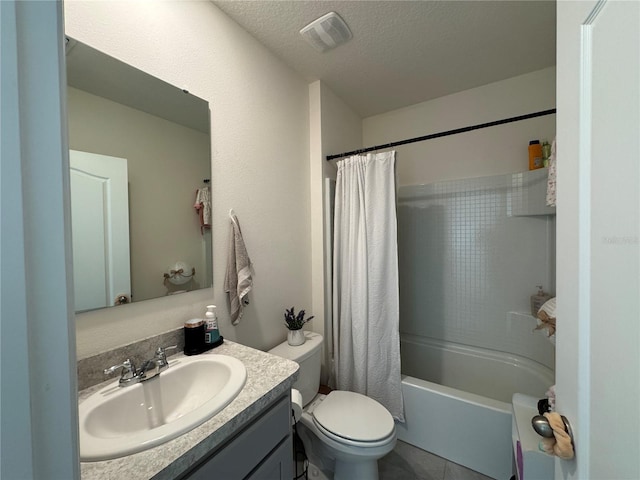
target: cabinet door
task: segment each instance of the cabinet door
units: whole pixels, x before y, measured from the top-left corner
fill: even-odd
[[[292,472],[293,455],[291,440],[291,415],[290,396],[288,392],[268,408],[260,414],[259,418],[249,425],[233,439],[192,471],[185,476],[190,480],[240,480],[249,478],[261,468],[266,460],[272,456],[282,459],[282,472]],[[280,478],[279,476],[271,477],[266,476],[270,468],[266,467],[265,475],[255,478]],[[284,443],[289,446],[280,450]],[[291,479],[293,475],[289,475],[286,479]]]
[[[292,442],[291,437],[287,437],[247,478],[247,480],[289,480],[293,478]]]

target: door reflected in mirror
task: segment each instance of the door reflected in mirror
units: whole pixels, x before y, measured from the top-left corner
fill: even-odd
[[[202,213],[210,210],[210,205],[203,205],[203,199],[210,199],[210,143],[208,102],[70,38],[67,45],[68,115],[71,168],[72,220],[76,311],[83,311],[153,298],[212,286],[212,269],[211,218]],[[165,274],[170,274],[178,262],[190,265],[195,273],[184,283],[177,285],[166,280]]]

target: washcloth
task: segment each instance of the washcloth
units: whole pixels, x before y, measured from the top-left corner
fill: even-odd
[[[250,303],[246,297],[252,288],[252,275],[251,271],[252,265],[242,235],[238,219],[232,210],[229,214],[231,222],[228,251],[228,257],[226,273],[224,283],[224,291],[228,293],[230,305],[230,313],[232,324],[237,325],[242,317],[244,305]]]
[[[557,413],[553,412],[543,413],[549,422],[554,434],[554,438],[543,438],[540,443],[539,448],[546,453],[551,455],[555,455],[564,460],[571,460],[574,456],[574,451],[571,438],[565,428],[565,426],[561,416]]]
[[[204,228],[211,228],[212,219],[211,194],[209,186],[197,189],[196,194],[196,199],[194,204],[194,208],[198,211],[200,217],[200,221],[201,231],[204,231]]]
[[[556,140],[554,139],[552,143],[551,150],[551,154],[549,159],[548,174],[547,184],[546,205],[556,207],[556,172],[557,170],[556,165],[557,161],[556,148]]]

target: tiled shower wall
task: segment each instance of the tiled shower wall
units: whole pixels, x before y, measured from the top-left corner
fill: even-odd
[[[536,292],[536,285],[543,285],[546,291],[555,292],[555,217],[552,210],[544,206],[547,169],[532,172],[441,182],[427,185],[398,187],[398,228],[400,280],[400,333],[423,336],[522,355],[552,366],[553,359],[546,353],[541,357],[536,354],[540,333],[532,331],[536,324],[532,317],[508,314],[511,312],[529,312],[530,296]]]

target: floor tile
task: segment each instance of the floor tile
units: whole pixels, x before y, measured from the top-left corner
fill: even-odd
[[[400,466],[397,466],[390,463],[379,463],[379,480],[421,480],[414,473]]]
[[[451,462],[447,462],[445,470],[444,480],[493,480],[492,478],[479,473],[457,464]]]
[[[404,442],[398,441],[394,450],[378,462],[381,480],[409,479],[424,480],[442,480],[444,476],[446,460]]]

